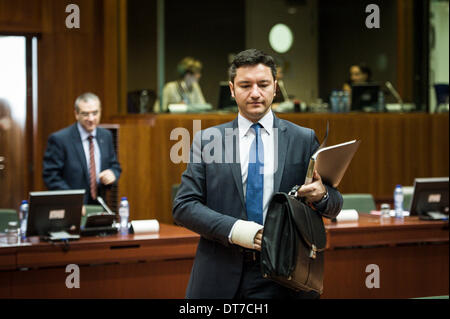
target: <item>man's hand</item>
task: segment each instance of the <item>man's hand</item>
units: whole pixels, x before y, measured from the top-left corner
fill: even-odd
[[[112,170],[108,169],[103,171],[99,174],[99,176],[100,182],[105,185],[109,185],[115,182],[116,178]]]
[[[86,208],[84,204],[82,207],[82,216],[85,216],[86,214]]]
[[[235,224],[232,229],[231,238],[231,243],[238,245],[245,248],[252,249],[257,249],[257,246],[259,246],[259,250],[261,249],[262,233],[263,226],[259,224],[252,221],[242,220],[237,220]]]
[[[262,239],[263,229],[260,229],[257,233],[254,239],[254,249],[258,251],[261,251],[262,241]]]
[[[325,195],[327,191],[325,186],[323,184],[320,176],[316,170],[314,172],[313,178],[313,182],[309,184],[301,186],[297,193],[299,197],[305,197],[307,203],[313,203],[321,200]]]

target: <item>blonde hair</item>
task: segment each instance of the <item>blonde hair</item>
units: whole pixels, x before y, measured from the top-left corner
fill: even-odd
[[[182,78],[188,73],[194,74],[196,73],[200,73],[202,69],[202,63],[198,60],[191,57],[185,57],[184,59],[180,61],[177,67],[178,75],[179,73],[180,78]]]

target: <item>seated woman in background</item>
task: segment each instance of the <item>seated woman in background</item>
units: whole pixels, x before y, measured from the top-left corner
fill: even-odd
[[[372,73],[369,67],[368,67],[364,64],[361,64],[357,65],[352,65],[349,70],[349,79],[343,86],[343,91],[345,91],[351,94],[351,87],[353,84],[357,84],[368,83],[372,81],[371,77]]]
[[[201,62],[191,57],[185,57],[178,65],[177,69],[179,76],[178,80],[166,83],[163,89],[162,98],[162,112],[167,112],[170,104],[184,104],[188,105],[199,104],[206,104],[205,100],[198,82],[201,76],[202,66]],[[157,101],[154,108],[155,112],[159,112],[159,101]]]

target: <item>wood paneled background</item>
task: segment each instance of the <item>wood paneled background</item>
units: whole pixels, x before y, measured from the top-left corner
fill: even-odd
[[[88,91],[95,93],[99,96],[102,102],[103,119],[118,114],[118,85],[119,79],[118,62],[119,56],[118,33],[119,5],[121,0],[76,0],[80,10],[80,29],[68,29],[65,23],[66,17],[70,14],[65,12],[66,6],[75,2],[68,0],[0,0],[0,34],[36,35],[38,39],[38,84],[38,97],[36,113],[26,115],[32,117],[33,129],[32,140],[28,140],[32,154],[31,172],[32,180],[29,184],[33,190],[40,190],[44,189],[42,177],[42,159],[45,149],[48,136],[52,133],[74,122],[74,102],[77,96]]]
[[[356,113],[344,114],[334,114],[281,114],[281,118],[287,119],[297,124],[314,129],[320,141],[324,138],[327,119],[330,124],[328,146],[355,139],[362,140],[358,151],[352,161],[339,187],[341,193],[371,193],[376,198],[391,199],[395,185],[413,186],[415,177],[431,177],[448,176],[449,147],[449,114],[360,114]],[[161,221],[169,223],[173,221],[171,214],[171,186],[181,182],[181,176],[187,165],[183,163],[175,164],[170,160],[170,150],[181,138],[170,140],[170,133],[177,128],[187,128],[192,143],[194,120],[200,120],[202,129],[235,119],[235,114],[198,114],[194,115],[182,114],[167,114],[165,115],[138,115],[112,118],[111,122],[120,124],[120,150],[119,159],[124,171],[119,184],[121,196],[127,196],[130,202],[132,219],[156,218]]]
[[[117,116],[124,107],[124,98],[120,91],[126,81],[123,63],[123,29],[121,25],[125,0],[77,0],[81,15],[81,29],[66,29],[65,22],[67,15],[64,8],[74,1],[66,0],[0,0],[0,34],[36,34],[38,38],[38,99],[37,112],[32,114],[33,138],[27,142],[32,150],[32,173],[31,190],[43,190],[42,171],[42,159],[49,134],[74,122],[73,103],[77,96],[86,91],[92,91],[102,99],[103,122],[120,124],[120,150],[119,159],[123,168],[123,173],[119,186],[119,195],[129,197],[132,219],[157,218],[162,222],[172,222],[171,211],[171,185],[180,182],[180,177],[185,168],[185,164],[174,164],[169,160],[170,149],[177,141],[170,141],[170,132],[176,127],[186,127],[192,135],[192,119],[199,119],[203,128],[232,120],[235,115],[229,114],[182,115],[139,115]],[[280,116],[301,125],[315,129],[320,141],[325,133],[326,119],[330,120],[330,132],[329,143],[333,144],[356,138],[362,139],[362,144],[341,184],[340,191],[345,192],[370,192],[376,197],[390,198],[395,184],[412,185],[414,177],[448,176],[448,115],[410,114],[293,114]]]

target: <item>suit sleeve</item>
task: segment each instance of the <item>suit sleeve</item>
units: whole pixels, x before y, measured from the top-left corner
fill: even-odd
[[[189,229],[199,234],[208,239],[220,242],[226,246],[230,245],[228,237],[233,225],[238,220],[234,217],[230,216],[218,212],[207,207],[205,198],[206,190],[206,185],[205,162],[197,163],[193,161],[193,157],[194,149],[200,149],[193,146],[190,152],[190,163],[188,163],[186,171],[182,175],[181,184],[173,204],[173,216],[176,223]],[[194,146],[199,141],[198,134],[194,140]]]
[[[109,138],[109,144],[108,142],[109,147],[108,162],[108,167],[114,174],[116,178],[115,184],[116,183],[117,183],[120,177],[121,173],[122,170],[119,162],[118,162],[114,147],[112,140],[112,134],[108,131],[106,131],[110,134],[108,134]]]
[[[342,208],[343,200],[342,196],[338,190],[330,185],[324,183],[324,185],[327,189],[329,197],[322,207],[318,210],[321,214],[323,216],[327,218],[334,218],[338,215]],[[311,137],[311,155],[320,147],[317,137],[312,130]]]
[[[63,176],[63,172],[66,159],[66,156],[62,142],[54,135],[51,135],[48,141],[46,150],[44,154],[43,165],[43,179],[45,184],[49,190],[65,190],[70,189],[69,185],[64,181]]]

